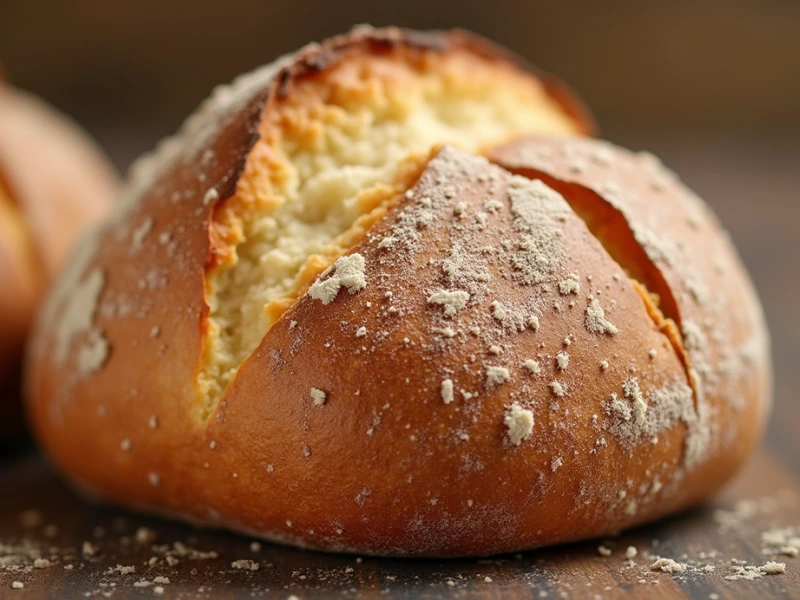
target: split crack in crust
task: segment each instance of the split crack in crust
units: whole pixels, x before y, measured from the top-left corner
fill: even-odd
[[[206,276],[206,299],[210,308],[205,349],[197,379],[201,420],[209,418],[241,365],[257,347],[269,329],[326,268],[353,246],[417,178],[432,148],[446,142],[470,152],[529,133],[575,133],[576,126],[546,94],[540,82],[514,67],[459,50],[437,54],[404,48],[387,57],[379,54],[350,57],[317,75],[297,81],[284,99],[267,106],[260,129],[261,138],[253,149],[234,196],[214,206],[210,233],[214,257]]]
[[[657,264],[649,256],[642,243],[638,239],[625,213],[593,190],[579,184],[565,181],[551,174],[532,167],[519,166],[505,160],[501,150],[495,153],[490,152],[488,157],[491,161],[512,173],[521,175],[532,180],[540,180],[561,194],[575,213],[586,225],[589,231],[612,258],[628,276],[629,281],[645,306],[647,314],[676,353],[684,370],[687,384],[691,390],[695,413],[702,419],[705,409],[702,398],[703,391],[684,344],[682,320],[674,293]],[[703,456],[695,456],[694,452],[703,453],[700,448],[687,448],[685,460],[688,467]]]

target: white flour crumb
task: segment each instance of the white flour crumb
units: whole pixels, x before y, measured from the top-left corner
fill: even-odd
[[[559,352],[556,357],[556,362],[558,370],[562,371],[567,369],[569,365],[570,359],[569,354],[565,352]]]
[[[143,221],[140,226],[133,230],[131,237],[132,244],[131,245],[131,252],[135,253],[141,250],[143,243],[152,230],[154,222],[151,216]]]
[[[578,274],[574,273],[570,273],[566,279],[561,281],[558,285],[559,291],[562,295],[577,294],[580,292],[580,278]]]
[[[604,333],[613,335],[618,332],[617,327],[607,320],[603,309],[595,298],[591,298],[585,314],[585,325],[588,330],[593,333]]]
[[[637,548],[633,546],[629,546],[626,550],[625,554],[625,558],[629,560],[630,560],[634,559],[637,555],[638,553]]]
[[[567,388],[566,384],[562,384],[561,382],[556,381],[552,381],[549,385],[551,389],[555,396],[560,397],[565,397],[567,394]]]
[[[669,558],[659,558],[649,566],[652,571],[661,571],[667,573],[677,573],[686,570],[687,566],[686,564],[678,562]]]
[[[231,567],[238,570],[244,570],[255,571],[259,570],[260,566],[257,562],[247,559],[242,559],[231,562]]]
[[[555,472],[563,465],[563,461],[562,457],[556,457],[552,459],[551,464],[551,472]]]
[[[608,361],[604,360],[601,360],[600,363],[600,369],[605,372],[606,370],[607,372],[609,368],[609,364]]]
[[[365,337],[367,334],[367,330],[365,326],[361,326],[356,330],[356,334],[354,335],[358,338],[361,337]]]
[[[487,390],[491,390],[510,379],[510,374],[507,368],[498,366],[488,366],[486,369],[486,374],[485,387]]]
[[[613,553],[610,549],[603,545],[599,545],[597,549],[598,554],[605,557],[609,556]]]
[[[203,200],[204,205],[208,205],[215,201],[219,199],[219,195],[218,191],[214,188],[209,188],[204,195]]]
[[[315,406],[321,406],[325,403],[327,398],[327,394],[323,391],[317,388],[311,388],[310,395]]]
[[[433,304],[443,306],[445,317],[453,317],[465,308],[470,298],[469,293],[462,290],[451,291],[445,290],[441,290],[431,295],[427,300],[428,304]]]
[[[503,352],[501,347],[496,345],[492,345],[489,349],[489,353],[493,355],[499,355]]]
[[[522,364],[530,373],[534,374],[538,374],[540,371],[540,365],[536,360],[532,359],[528,359]]]
[[[531,329],[535,331],[539,329],[540,325],[540,324],[538,316],[535,316],[535,315],[530,317],[527,323],[527,326]]]
[[[512,444],[519,446],[523,440],[531,435],[534,423],[534,419],[532,411],[522,408],[518,403],[513,403],[504,416],[504,423],[507,428],[507,436]]]
[[[453,389],[453,383],[451,379],[446,379],[441,382],[441,396],[444,403],[448,404],[452,402],[454,398]]]
[[[345,286],[350,294],[354,294],[366,287],[365,267],[366,263],[364,258],[359,252],[340,258],[330,267],[323,272],[309,289],[307,293],[312,299],[320,300],[325,306],[333,301],[337,296],[341,288]]]

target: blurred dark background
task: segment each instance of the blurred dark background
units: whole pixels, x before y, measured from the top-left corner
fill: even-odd
[[[467,1],[292,0],[281,2],[250,0],[139,0],[133,3],[95,0],[0,0],[0,62],[12,83],[34,91],[76,118],[98,139],[121,169],[163,135],[173,132],[212,87],[307,42],[347,30],[355,23],[394,24],[423,28],[466,27],[512,48],[534,63],[568,80],[596,112],[605,137],[624,145],[654,150],[713,206],[733,236],[761,292],[773,334],[777,378],[776,411],[769,438],[787,454],[800,452],[794,441],[800,422],[800,368],[800,273],[800,202],[800,2],[793,0],[691,0],[640,2],[613,0],[471,2]]]

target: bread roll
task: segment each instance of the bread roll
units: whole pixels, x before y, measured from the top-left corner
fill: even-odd
[[[600,535],[662,516],[700,501],[725,481],[749,452],[763,427],[770,390],[766,335],[757,300],[735,254],[708,210],[670,175],[620,149],[579,137],[593,129],[574,97],[486,43],[462,32],[425,34],[362,28],[286,58],[217,91],[178,135],[139,165],[128,186],[127,200],[100,232],[85,239],[39,317],[28,363],[29,410],[40,441],[74,485],[94,496],[194,522],[309,548],[388,555],[449,556],[487,555]],[[664,203],[657,231],[638,204]]]
[[[19,429],[20,419],[16,415],[20,414],[18,385],[23,343],[38,301],[48,283],[62,265],[78,235],[87,225],[101,218],[111,206],[118,184],[113,169],[81,131],[64,117],[34,97],[0,83],[0,287],[3,291],[0,319],[0,403],[4,416],[0,421],[0,436]]]

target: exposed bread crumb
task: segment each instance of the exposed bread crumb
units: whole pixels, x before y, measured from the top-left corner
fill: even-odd
[[[519,446],[523,440],[530,436],[532,432],[534,423],[534,417],[532,411],[522,408],[518,403],[513,403],[504,416],[504,423],[507,428],[507,436],[512,444]]]
[[[317,388],[311,388],[310,395],[315,406],[321,406],[325,404],[327,397],[327,393]]]
[[[354,294],[366,287],[365,267],[366,263],[364,258],[359,252],[339,258],[332,266],[325,270],[308,290],[307,294],[313,299],[320,300],[325,306],[334,300],[342,287],[346,287],[350,294]]]
[[[540,325],[539,319],[538,316],[534,315],[528,318],[527,327],[535,331],[539,329]]]

